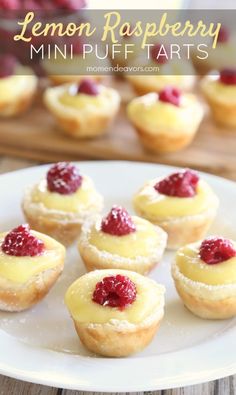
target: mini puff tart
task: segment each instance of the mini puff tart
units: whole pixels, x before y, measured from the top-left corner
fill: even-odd
[[[12,55],[2,55],[0,58],[0,116],[5,118],[19,115],[26,111],[29,107],[32,101],[37,88],[37,77],[35,76],[30,68],[21,66],[17,61]]]
[[[164,178],[158,178],[147,182],[135,195],[133,199],[134,210],[141,216],[153,223],[158,225],[166,231],[168,235],[168,248],[172,249],[176,249],[186,244],[202,239],[215,218],[219,203],[218,198],[207,183],[198,177],[196,173],[190,170],[183,170]]]
[[[35,185],[28,187],[25,192],[22,204],[23,211],[28,222],[32,228],[41,232],[49,235],[67,246],[71,244],[79,235],[82,224],[86,218],[101,211],[103,204],[103,198],[95,189],[93,182],[87,175],[80,175],[76,166],[66,162],[59,162],[50,168],[45,178]]]
[[[236,68],[234,69],[225,69],[220,72],[218,76],[208,76],[203,79],[201,84],[201,88],[204,95],[209,105],[214,119],[219,125],[224,126],[230,128],[236,128]]]
[[[15,312],[27,309],[40,301],[49,291],[56,281],[63,270],[65,257],[65,248],[59,243],[53,239],[43,234],[30,230],[29,225],[22,225],[8,233],[0,233],[0,310]]]
[[[197,316],[207,319],[225,319],[230,318],[236,315],[236,242],[219,237],[210,237],[202,242],[193,243],[180,248],[176,255],[176,259],[172,267],[172,274],[178,294],[188,309]]]
[[[120,102],[120,97],[117,91],[111,88],[106,87],[93,81],[88,79],[83,79],[79,84],[69,85],[63,85],[56,87],[48,88],[45,93],[45,103],[50,112],[54,115],[60,128],[67,134],[76,138],[89,138],[99,136],[107,132],[108,128],[119,110]]]
[[[99,269],[125,269],[135,271],[141,274],[147,274],[161,260],[166,246],[167,236],[163,230],[144,219],[134,216],[130,217],[126,210],[121,207],[113,206],[108,216],[102,219],[100,216],[94,217],[89,220],[83,225],[79,242],[79,251],[88,271]]]
[[[191,94],[182,94],[178,89],[171,87],[167,87],[159,93],[152,93],[133,99],[129,104],[127,108],[127,114],[129,119],[135,128],[139,138],[144,147],[155,153],[163,153],[176,151],[182,149],[191,143],[203,117],[203,111],[202,107],[195,96]]]
[[[79,336],[81,341],[90,351],[100,355],[112,357],[123,357],[139,351],[148,345],[154,336],[159,326],[164,314],[164,296],[165,288],[152,280],[137,273],[124,270],[97,270],[86,274],[74,282],[69,288],[65,296],[65,302],[74,322],[75,328]]]

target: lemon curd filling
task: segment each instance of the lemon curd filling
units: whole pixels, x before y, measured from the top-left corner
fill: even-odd
[[[201,260],[199,254],[200,242],[194,243],[181,248],[176,255],[176,263],[181,273],[186,277],[194,281],[203,283],[209,285],[217,285],[236,284],[236,257],[227,260],[221,263],[215,264],[210,265]],[[235,248],[236,246],[235,242],[234,244]]]
[[[119,274],[127,275],[134,283],[137,291],[136,300],[130,305],[123,310],[121,310],[107,306],[102,306],[92,301],[93,292],[97,283],[101,281],[104,277],[118,274],[118,270],[103,270],[101,271],[93,271],[75,281],[69,288],[65,296],[65,302],[74,320],[87,324],[91,323],[98,324],[102,324],[107,323],[111,320],[128,321],[129,323],[138,324],[154,313],[160,308],[163,308],[164,299],[163,301],[164,287],[147,278],[144,278],[136,273],[119,270]]]
[[[177,217],[200,214],[206,210],[217,207],[218,203],[218,199],[210,187],[205,181],[201,180],[198,182],[196,194],[194,197],[183,198],[168,196],[158,193],[153,186],[161,179],[157,179],[149,182],[134,196],[134,206],[140,209],[143,213],[160,218],[173,217]]]
[[[95,191],[93,183],[91,179],[85,176],[83,176],[82,184],[75,193],[67,195],[63,195],[55,192],[50,192],[47,187],[47,182],[45,178],[38,184],[33,188],[31,198],[33,203],[42,203],[46,208],[51,209],[67,212],[73,212],[75,213],[85,209],[89,206],[91,202],[91,198],[95,199],[97,192]]]
[[[81,93],[77,94],[74,92],[76,88],[77,87],[72,85],[69,89],[65,90],[60,96],[59,99],[60,103],[66,106],[81,110],[86,109],[91,109],[91,111],[95,111],[93,110],[99,111],[99,109],[103,109],[110,105],[110,101],[108,95],[108,91],[104,88],[100,86],[99,85],[100,92],[97,96],[89,95]]]
[[[134,258],[138,256],[146,256],[150,255],[150,252],[157,248],[160,243],[160,237],[157,232],[156,228],[152,224],[145,220],[138,217],[131,217],[136,227],[136,231],[131,233],[127,235],[121,236],[110,235],[106,233],[101,230],[101,221],[97,221],[92,228],[88,236],[88,242],[99,250],[104,251],[124,257],[130,258]]]
[[[32,73],[32,72],[29,68],[21,66],[18,66],[14,75],[3,78],[0,79],[0,100],[7,102],[13,99],[19,95],[21,95],[28,86],[29,79],[35,78],[35,77]]]
[[[38,232],[32,231],[33,235],[44,242],[45,247],[45,251],[42,255],[33,257],[23,257],[11,256],[6,254],[0,249],[0,275],[1,277],[16,283],[24,283],[34,276],[46,270],[55,268],[62,260],[62,255],[66,256],[65,255],[65,248],[61,244],[49,237]],[[2,233],[0,236],[0,246],[1,246],[7,233]]]
[[[203,89],[208,96],[215,98],[219,101],[231,103],[236,101],[236,85],[227,85],[223,83],[218,79],[213,78],[212,79],[208,79],[204,81],[203,82],[203,86],[202,84]]]
[[[177,106],[158,100],[158,95],[155,93],[151,93],[144,96],[136,98],[129,104],[127,109],[129,118],[138,126],[143,126],[151,132],[155,133],[157,129],[162,129],[162,131],[167,133],[169,128],[173,131],[175,128],[179,129],[182,125],[186,130],[186,124],[191,123],[192,125],[193,119],[196,119],[196,114],[202,114],[202,109],[196,101],[193,95],[183,95],[181,99],[181,105]]]

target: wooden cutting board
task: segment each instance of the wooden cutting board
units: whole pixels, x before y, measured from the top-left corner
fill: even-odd
[[[119,115],[108,135],[97,139],[83,141],[72,139],[60,133],[51,116],[44,107],[40,98],[38,98],[29,112],[20,118],[0,121],[0,154],[10,155],[47,162],[66,160],[106,159],[143,161],[160,163],[194,168],[236,179],[236,131],[225,131],[217,128],[207,114],[194,141],[187,149],[179,152],[163,155],[152,154],[142,148],[133,128],[129,123],[125,115],[125,104],[133,94],[125,82],[116,80],[111,83],[121,92],[123,104]]]

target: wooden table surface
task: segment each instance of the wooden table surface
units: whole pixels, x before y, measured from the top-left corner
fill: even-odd
[[[236,375],[203,384],[176,389],[157,391],[153,392],[135,393],[136,394],[145,394],[149,395],[153,394],[160,395],[232,395],[236,394]],[[83,394],[83,392],[66,390],[65,389],[48,387],[29,383],[17,380],[0,375],[0,395],[73,395]],[[16,159],[8,157],[0,157],[0,174],[18,169],[37,165],[38,163],[30,161]],[[221,171],[221,176],[227,177],[227,174],[223,175]],[[236,173],[234,178],[231,173],[231,178],[236,179]]]

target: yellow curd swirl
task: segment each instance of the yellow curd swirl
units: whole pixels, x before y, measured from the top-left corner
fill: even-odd
[[[31,196],[32,203],[39,203],[43,204],[46,208],[60,211],[76,213],[84,210],[91,205],[91,201],[95,200],[97,195],[100,199],[100,195],[96,191],[93,183],[91,179],[87,176],[83,176],[82,184],[75,193],[67,195],[63,195],[55,192],[50,192],[47,187],[47,182],[45,178],[33,188]]]
[[[0,100],[6,102],[10,101],[16,97],[17,97],[23,93],[28,86],[29,80],[34,79],[36,80],[36,78],[32,73],[31,69],[22,66],[18,66],[16,70],[16,74],[3,78],[0,79]]]
[[[206,77],[202,82],[202,89],[206,96],[210,97],[214,100],[219,101],[217,102],[227,103],[231,104],[232,102],[236,102],[236,85],[228,85],[220,82],[219,78],[217,77]]]
[[[46,270],[55,268],[59,264],[61,264],[63,256],[65,258],[65,250],[64,246],[48,236],[42,234],[34,231],[31,231],[33,235],[44,242],[45,247],[45,251],[42,255],[33,257],[21,257],[11,256],[4,253],[0,247],[0,275],[1,277],[16,283],[24,283],[34,276]],[[1,246],[7,233],[0,233],[0,245]]]
[[[89,244],[95,246],[98,250],[107,252],[118,255],[124,257],[131,258],[135,258],[138,256],[149,256],[151,251],[156,250],[163,240],[164,239],[160,240],[160,232],[157,231],[157,228],[148,221],[133,215],[132,219],[136,227],[136,231],[124,236],[119,236],[111,235],[106,233],[101,230],[101,222],[100,220],[95,223],[91,229],[88,236],[88,240]]]
[[[65,302],[74,320],[87,324],[91,323],[96,324],[104,324],[112,320],[126,321],[132,324],[138,324],[159,310],[159,308],[163,308],[164,302],[164,287],[156,283],[152,280],[142,276],[137,273],[124,270],[98,270],[88,273],[81,277],[72,284],[67,291],[65,297]],[[101,281],[105,277],[118,274],[128,276],[135,284],[137,293],[136,300],[122,311],[117,308],[113,308],[108,306],[102,306],[92,301],[93,292],[94,292],[96,284]]]
[[[201,213],[209,209],[218,207],[218,198],[207,183],[202,180],[199,181],[197,187],[196,195],[193,197],[184,198],[168,196],[161,194],[153,187],[161,179],[156,179],[149,182],[134,196],[133,202],[135,208],[150,216],[160,219],[170,217],[178,217],[196,215]]]
[[[172,134],[175,129],[179,131],[180,128],[183,128],[185,132],[188,131],[187,126],[201,120],[203,113],[201,106],[197,101],[194,96],[190,94],[186,94],[182,96],[180,106],[177,106],[158,100],[158,94],[154,93],[150,93],[141,97],[136,98],[131,101],[128,106],[127,109],[128,116],[133,123],[138,127],[143,127],[154,134],[159,130],[166,133],[170,130]]]
[[[199,255],[199,249],[201,243],[197,242],[186,246],[179,249],[176,255],[176,264],[183,275],[188,278],[194,281],[203,283],[209,285],[217,285],[236,284],[236,257],[227,260],[221,263],[211,265],[206,263],[202,261]],[[233,243],[236,248],[236,243],[233,242]]]

